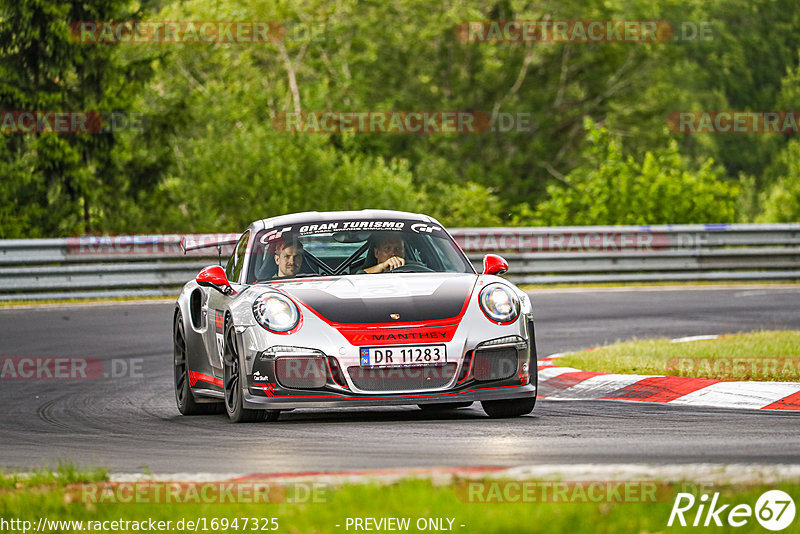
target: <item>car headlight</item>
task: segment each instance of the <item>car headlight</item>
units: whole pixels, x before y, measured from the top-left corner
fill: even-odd
[[[479,302],[482,310],[487,317],[494,322],[505,323],[515,320],[519,314],[520,306],[519,300],[512,290],[501,284],[496,283],[488,285],[481,290],[479,297]]]
[[[291,299],[282,294],[264,294],[255,299],[252,306],[254,316],[257,322],[263,327],[269,330],[277,332],[286,332],[291,330],[296,327],[300,319],[300,311]]]

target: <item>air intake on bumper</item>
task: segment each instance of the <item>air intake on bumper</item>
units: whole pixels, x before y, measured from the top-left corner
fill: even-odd
[[[327,365],[325,357],[309,356],[284,356],[275,359],[275,369],[276,379],[279,384],[285,388],[304,389],[310,389],[321,388],[325,386],[327,379]]]
[[[450,383],[455,375],[457,366],[454,362],[435,366],[431,365],[381,368],[371,368],[355,366],[348,367],[348,372],[353,383],[360,390],[373,392],[388,391],[407,391],[437,389],[445,386]]]
[[[500,380],[512,377],[517,373],[521,361],[527,360],[527,345],[522,338],[511,336],[487,342],[481,345],[474,351],[473,360],[473,377],[478,381]]]

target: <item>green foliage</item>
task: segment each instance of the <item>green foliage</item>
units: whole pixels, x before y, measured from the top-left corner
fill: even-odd
[[[584,162],[565,177],[566,186],[548,186],[550,198],[537,206],[535,217],[539,223],[547,225],[601,225],[733,222],[735,214],[738,186],[720,180],[713,161],[709,159],[696,170],[691,170],[678,151],[677,144],[672,140],[665,149],[654,152],[647,151],[640,159],[624,155],[618,142],[605,128],[599,127],[587,118],[584,124],[592,143],[583,153]]]
[[[732,381],[762,381],[795,382],[800,378],[800,370],[783,355],[793,354],[800,343],[800,331],[761,331],[728,335],[714,340],[705,339],[677,344],[666,338],[656,339],[638,339],[617,342],[600,348],[601,353],[584,351],[570,353],[559,359],[559,365],[594,372],[626,374],[682,376]],[[754,361],[751,359],[762,359],[763,365],[741,365],[735,362]],[[776,365],[767,365],[768,361],[781,362]]]
[[[764,209],[762,214],[757,218],[757,222],[775,222],[779,223],[794,222],[800,222],[800,182],[796,177],[791,179],[787,178],[781,180],[772,186],[770,190],[764,195],[763,204]]]
[[[82,469],[69,462],[59,462],[54,470],[47,467],[35,469],[25,473],[9,472],[11,473],[0,472],[0,490],[13,490],[33,488],[40,486],[62,487],[69,484],[103,481],[108,480],[108,473],[106,469],[100,468],[86,468]]]
[[[683,13],[674,18],[683,20],[708,21],[712,27],[711,39],[687,43],[684,48],[687,60],[696,67],[691,83],[695,88],[696,109],[763,110],[796,109],[797,99],[789,100],[783,96],[784,75],[798,67],[798,51],[800,47],[800,5],[794,0],[715,0],[694,5],[686,12],[686,2],[680,2]],[[783,135],[738,134],[706,136],[709,150],[699,157],[712,157],[724,165],[728,176],[735,177],[742,172],[756,177],[759,187],[765,169],[788,140]],[[683,85],[686,81],[679,79],[675,85]]]
[[[180,45],[159,60],[159,71],[177,73],[173,77],[157,79],[141,97],[142,105],[162,109],[161,114],[177,115],[182,122],[182,134],[169,139],[176,160],[152,194],[124,204],[121,210],[105,215],[110,229],[120,232],[239,231],[252,220],[297,211],[378,208],[425,212],[440,219],[445,225],[479,225],[499,223],[500,204],[487,187],[474,183],[417,183],[407,159],[360,150],[357,134],[319,134],[281,133],[272,124],[278,113],[294,109],[294,99],[286,80],[290,68],[297,75],[300,104],[311,109],[322,109],[328,81],[305,63],[322,61],[318,54],[328,53],[319,43],[328,37],[313,37],[310,32],[295,32],[302,39],[279,44],[214,46],[198,49],[193,45]],[[229,1],[211,5],[205,2],[190,2],[165,8],[157,17],[164,20],[286,20],[287,16],[310,20],[315,14],[313,5],[287,7],[280,4],[251,4],[252,12],[241,12],[240,4]],[[349,20],[343,13],[333,13],[330,24]],[[289,58],[290,65],[280,59],[283,53],[302,55]],[[334,47],[328,61],[342,61]],[[344,4],[337,9],[353,9]]]
[[[722,135],[665,133],[666,116],[680,110],[795,109],[800,93],[800,5],[794,0],[717,0],[688,3],[678,0],[568,0],[556,3],[397,0],[392,2],[253,0],[163,0],[139,2],[132,0],[0,0],[0,110],[112,110],[146,115],[144,130],[102,135],[3,135],[0,139],[0,238],[60,236],[82,232],[157,232],[239,230],[252,219],[308,209],[392,208],[428,212],[450,226],[518,225],[559,221],[664,223],[791,219],[795,173],[788,136],[755,134]],[[278,114],[295,110],[478,110],[494,117],[523,117],[526,122],[477,134],[284,134],[271,124]],[[461,42],[456,27],[465,20],[669,20],[680,35],[685,23],[711,28],[710,38],[648,43],[612,42]],[[280,21],[289,31],[278,43],[93,45],[69,41],[68,23],[81,20],[142,20]],[[587,117],[604,128],[585,129]]]
[[[11,111],[55,112],[88,111],[130,113],[133,109],[133,99],[151,73],[148,62],[127,62],[122,60],[112,45],[85,44],[70,40],[68,22],[86,20],[127,20],[141,18],[141,13],[130,0],[97,0],[93,2],[45,2],[37,0],[2,0],[0,8],[0,109]],[[101,214],[106,207],[112,210],[131,187],[139,194],[158,181],[158,174],[143,170],[115,134],[9,133],[0,140],[0,170],[6,178],[0,196],[0,238],[62,235],[95,230],[94,221],[102,228]],[[151,132],[144,132],[145,144],[159,141]]]
[[[500,210],[500,202],[493,194],[491,190],[479,184],[468,182],[463,185],[432,183],[425,187],[421,211],[432,215],[445,225],[453,227],[492,227],[501,225],[501,220],[498,214]]]
[[[792,140],[778,156],[773,164],[772,172],[781,176],[767,191],[762,194],[761,200],[763,211],[756,220],[760,222],[800,222],[800,141]]]

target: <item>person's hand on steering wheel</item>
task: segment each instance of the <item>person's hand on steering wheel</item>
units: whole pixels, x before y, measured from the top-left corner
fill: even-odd
[[[380,273],[393,270],[394,269],[405,265],[405,259],[401,257],[397,256],[393,256],[388,259],[372,267],[364,269],[364,271],[369,274]]]

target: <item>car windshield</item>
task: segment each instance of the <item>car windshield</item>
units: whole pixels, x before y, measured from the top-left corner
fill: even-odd
[[[249,283],[280,279],[320,276],[365,274],[387,258],[395,257],[402,258],[404,265],[383,272],[425,273],[436,272],[461,273],[475,273],[473,267],[452,239],[439,225],[401,220],[370,220],[366,221],[340,221],[271,228],[256,234],[247,279]]]

